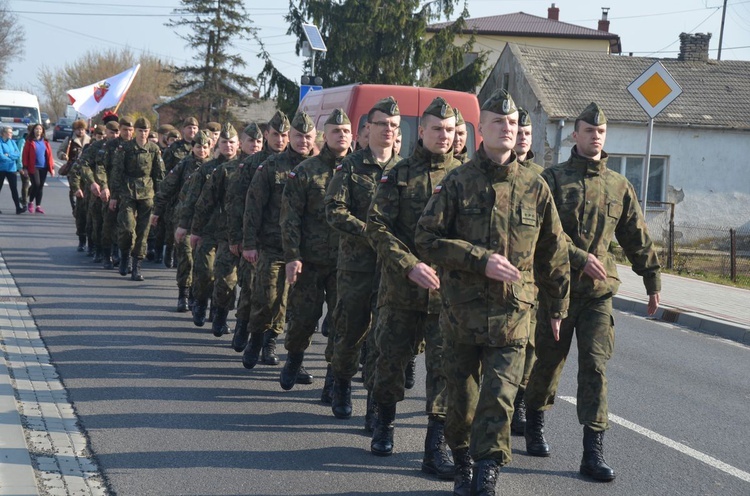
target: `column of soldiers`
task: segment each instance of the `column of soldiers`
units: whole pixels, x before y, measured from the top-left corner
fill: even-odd
[[[244,368],[280,364],[275,343],[283,331],[287,357],[278,379],[283,390],[314,382],[303,361],[326,305],[331,318],[324,356],[328,365],[321,398],[338,420],[352,417],[352,381],[364,353],[365,429],[372,434],[371,452],[379,457],[393,454],[397,404],[404,399],[416,353],[424,349],[426,369],[426,431],[421,471],[454,482],[454,495],[494,495],[500,468],[511,461],[511,434],[523,435],[528,455],[547,457],[552,452],[544,436],[544,412],[551,408],[574,334],[578,345],[578,419],[584,430],[580,473],[602,482],[616,477],[603,455],[603,435],[608,426],[606,365],[615,345],[612,304],[619,282],[609,244],[616,239],[645,283],[651,315],[659,308],[660,267],[632,184],[606,167],[606,116],[594,102],[576,118],[570,159],[547,169],[533,162],[531,115],[517,106],[506,90],[499,90],[482,104],[478,130],[484,140],[471,159],[466,149],[467,127],[461,112],[439,97],[421,115],[415,151],[404,159],[394,149],[400,126],[399,104],[389,96],[371,108],[354,153],[351,119],[339,108],[323,122],[322,144],[314,145],[318,132],[310,116],[300,110],[291,121],[279,111],[265,124],[250,123],[239,135],[230,123],[200,131],[195,118],[184,120],[181,140],[176,129],[160,128],[154,143],[149,141],[150,124],[146,119],[110,121],[96,131],[96,141],[82,151],[71,176],[71,190],[78,199],[89,197],[90,236],[107,268],[114,267],[112,244],[117,238],[120,274],[142,281],[141,262],[147,255],[148,227],[166,226],[154,242],[156,251],[173,239],[164,256],[177,262],[178,312],[192,311],[194,326],[205,326],[210,299],[212,331],[217,338],[229,333],[228,316],[237,301],[231,348],[241,354]]]

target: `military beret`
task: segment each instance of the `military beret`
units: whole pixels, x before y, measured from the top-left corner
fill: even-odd
[[[456,126],[464,125],[465,121],[460,111],[457,107],[454,107],[454,110],[456,118]]]
[[[81,119],[77,119],[79,120],[74,121],[72,125],[73,130],[82,129],[86,129],[87,125],[85,121]]]
[[[587,106],[577,118],[576,121],[583,121],[589,124],[597,126],[606,124],[607,120],[605,115],[603,111],[598,104],[592,102]]]
[[[291,125],[288,118],[285,114],[280,111],[277,111],[268,123],[269,127],[274,129],[280,133],[286,133],[291,129]]]
[[[149,120],[144,117],[139,117],[135,122],[134,127],[137,129],[150,129],[151,126]]]
[[[518,109],[519,115],[518,126],[521,127],[528,127],[532,125],[532,124],[529,113],[526,109],[519,107]]]
[[[210,145],[210,142],[211,138],[207,132],[202,130],[198,132],[195,136],[193,140],[193,144],[196,145]]]
[[[244,128],[243,133],[253,140],[258,140],[263,138],[260,128],[256,122],[252,122]]]
[[[397,101],[391,96],[380,100],[372,107],[371,111],[379,111],[384,113],[390,116],[399,116],[400,112]]]
[[[177,138],[177,139],[181,138],[181,135],[179,131],[175,129],[172,129],[165,133],[167,136],[167,138]]]
[[[103,115],[102,120],[104,124],[105,124],[112,121],[118,121],[119,118],[117,114],[111,111],[106,111]]]
[[[206,128],[212,132],[221,132],[222,128],[221,124],[217,122],[209,122],[206,124]]]
[[[198,120],[194,117],[188,117],[183,121],[182,126],[183,128],[189,126],[199,126],[199,124]]]
[[[428,106],[423,112],[422,116],[431,115],[437,117],[440,119],[446,119],[451,117],[455,117],[455,113],[453,109],[447,101],[441,97],[436,97]]]
[[[174,130],[176,128],[170,124],[163,124],[164,125],[160,125],[157,131],[160,134],[166,134],[170,131]]]
[[[132,118],[128,117],[121,117],[118,122],[120,126],[133,127],[134,127],[133,121]]]
[[[334,109],[328,117],[324,124],[339,125],[351,125],[351,121],[343,109],[339,108]]]
[[[94,130],[94,134],[103,135],[105,134],[105,126],[100,124],[101,125],[97,125]]]
[[[488,98],[481,107],[481,110],[503,115],[510,115],[517,111],[515,103],[511,95],[504,89],[498,89]]]
[[[238,135],[237,131],[231,123],[225,123],[221,130],[219,137],[226,139],[231,139],[237,137]]]
[[[112,131],[119,131],[120,124],[116,121],[110,121],[106,123],[106,129],[108,129]]]
[[[291,123],[291,127],[302,133],[307,133],[315,130],[315,125],[309,115],[303,111],[298,111],[293,118]]]

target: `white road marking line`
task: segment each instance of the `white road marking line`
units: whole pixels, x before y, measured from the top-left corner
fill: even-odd
[[[740,479],[746,482],[750,482],[750,473],[741,470],[683,444],[670,439],[657,433],[616,415],[609,413],[609,420],[646,437],[689,456],[708,465]],[[574,405],[577,403],[576,398],[567,396],[559,396],[559,398]]]

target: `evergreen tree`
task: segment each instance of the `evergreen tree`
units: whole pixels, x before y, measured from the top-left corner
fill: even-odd
[[[228,102],[241,102],[256,83],[254,79],[238,73],[246,64],[238,54],[230,53],[233,42],[243,39],[248,39],[254,32],[242,0],[179,0],[182,6],[173,11],[174,18],[170,19],[166,26],[179,29],[185,27],[189,28],[188,34],[177,34],[187,42],[187,46],[197,52],[194,64],[173,68],[174,72],[177,77],[173,88],[178,91],[190,88],[198,88],[202,108],[194,110],[202,121],[213,120],[224,122],[232,118],[227,111]]]

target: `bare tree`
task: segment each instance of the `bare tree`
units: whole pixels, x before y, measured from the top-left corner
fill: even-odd
[[[43,65],[38,71],[38,84],[40,100],[40,104],[43,110],[49,112],[53,123],[65,115],[66,107],[68,103],[68,99],[65,93],[65,86],[63,78],[60,72]]]
[[[9,71],[10,62],[14,60],[22,60],[24,53],[25,32],[18,18],[8,7],[7,0],[0,0],[0,87],[5,86],[5,79]]]

